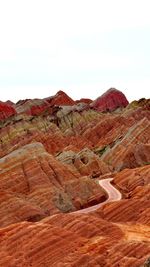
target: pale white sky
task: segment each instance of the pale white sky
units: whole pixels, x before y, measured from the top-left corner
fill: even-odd
[[[73,98],[77,99],[84,97],[95,99],[110,87],[115,87],[123,91],[129,100],[138,99],[142,97],[150,98],[150,0],[51,0],[0,0],[0,99],[4,101],[8,99],[15,101],[25,98],[31,98],[35,97],[42,98],[55,94],[59,90],[63,90]]]

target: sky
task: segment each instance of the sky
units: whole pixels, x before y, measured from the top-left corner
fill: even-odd
[[[112,86],[122,91],[130,101],[144,97],[150,99],[150,0],[144,0],[51,0],[0,0],[0,98],[3,102],[9,99],[15,102],[20,99],[31,98],[43,98],[53,95],[59,90],[63,90],[74,99],[79,99],[82,97],[95,99]]]

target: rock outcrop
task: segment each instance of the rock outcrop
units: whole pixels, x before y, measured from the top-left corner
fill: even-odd
[[[91,99],[85,98],[81,98],[80,100],[76,100],[76,103],[84,103],[89,104],[93,102]]]
[[[60,91],[57,92],[56,95],[44,99],[52,106],[70,106],[75,104],[75,101],[71,98],[64,92],[60,90]]]
[[[50,112],[51,111],[51,107],[58,106],[64,106],[62,105],[69,106],[74,105],[75,103],[67,94],[62,91],[58,91],[56,95],[43,99],[28,99],[21,101],[18,102],[16,106],[16,110],[18,114],[23,113],[24,113],[35,116],[40,114],[44,112],[46,110]]]
[[[8,103],[0,101],[0,121],[2,121],[16,114],[16,112],[13,106]]]
[[[104,94],[99,97],[93,102],[91,106],[98,111],[103,112],[109,111],[113,111],[118,108],[122,108],[127,106],[129,102],[128,101],[125,96],[122,92],[114,88],[110,88],[109,90],[104,93]]]
[[[140,266],[143,267],[150,267],[150,258],[149,258],[145,261],[144,265]]]
[[[149,161],[149,145],[145,145],[150,143],[150,123],[148,119],[145,118],[140,121],[131,127],[123,138],[114,145],[112,149],[108,150],[102,157],[103,161],[114,167],[114,169],[118,171],[123,169],[124,168],[131,168],[144,164]]]
[[[0,190],[1,188],[0,199],[1,203],[0,210],[0,227],[13,223],[25,220],[29,221],[38,219],[60,212],[66,212],[73,211],[79,208],[83,208],[89,205],[91,197],[93,198],[93,202],[96,204],[106,198],[104,192],[98,188],[96,182],[88,177],[82,176],[75,170],[68,165],[64,165],[58,161],[51,155],[45,151],[44,146],[40,143],[32,143],[21,148],[0,159]]]
[[[59,160],[62,162],[74,167],[81,175],[86,175],[90,176],[94,178],[98,177],[103,174],[107,173],[111,171],[111,168],[107,165],[93,152],[89,149],[85,148],[78,153],[76,153],[72,151],[65,151],[58,155],[57,158]]]

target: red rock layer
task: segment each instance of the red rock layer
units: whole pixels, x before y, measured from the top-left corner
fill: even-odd
[[[36,116],[43,113],[43,112],[47,110],[47,111],[51,112],[51,107],[57,106],[68,105],[74,105],[75,103],[69,96],[62,91],[58,91],[57,94],[51,97],[43,99],[29,99],[18,101],[18,102],[15,106],[16,110],[18,114],[23,113],[25,113],[29,115]]]
[[[130,128],[122,140],[117,143],[112,149],[105,153],[102,157],[102,159],[110,165],[113,166],[114,169],[118,171],[124,168],[129,167],[129,168],[136,167],[141,161],[144,165],[148,160],[149,162],[149,145],[145,145],[145,147],[143,144],[148,144],[150,141],[150,122],[145,118],[144,118]],[[141,150],[139,152],[135,152],[139,149],[140,146]],[[143,145],[139,146],[140,142],[141,144]]]
[[[64,165],[58,161],[51,155],[46,152],[42,144],[38,143],[32,143],[21,148],[0,159],[0,200],[1,204],[0,209],[0,227],[3,227],[9,224],[25,220],[38,220],[43,217],[60,212],[66,212],[70,210],[74,210],[88,206],[91,196],[95,204],[104,200],[105,198],[105,193],[97,187],[96,182],[87,177],[82,176],[74,169],[67,165]]]
[[[79,103],[84,103],[89,104],[93,102],[91,99],[85,98],[81,98],[80,100],[76,100],[77,105]]]
[[[3,103],[5,102],[0,101],[0,121],[4,120],[16,114],[16,112],[14,108],[8,103]]]
[[[41,116],[36,117],[20,115],[16,116],[12,122],[6,122],[2,127],[0,131],[0,158],[12,151],[25,145],[36,141],[42,143],[47,151],[52,154],[59,153],[65,149],[66,150],[80,151],[81,148],[87,147],[92,148],[92,143],[88,140],[80,135],[75,135],[67,136],[57,127],[55,123],[51,123],[51,117],[39,117]]]
[[[70,106],[75,104],[75,101],[69,97],[66,93],[62,91],[58,91],[56,95],[52,97],[48,98],[46,98],[46,101],[52,106],[56,105],[57,106],[61,106],[65,105],[65,106],[69,105],[67,106],[71,105]]]
[[[93,215],[82,215],[78,216],[70,215],[65,216],[60,215],[44,220],[38,223],[23,222],[18,224],[14,224],[0,231],[0,241],[1,245],[0,250],[0,265],[6,267],[10,266],[14,267],[25,266],[25,267],[32,266],[36,267],[47,266],[62,266],[75,267],[82,266],[84,267],[89,266],[100,267],[104,266],[109,267],[109,266],[116,267],[118,266],[127,267],[131,266],[138,267],[146,260],[150,252],[150,242],[149,227],[143,227],[139,224],[135,225],[119,224],[114,224],[103,220]]]
[[[150,174],[150,165],[145,165],[145,166],[138,168],[130,169],[126,169],[114,175],[114,182],[123,193],[124,194],[128,196],[126,197],[134,198],[145,199],[145,200],[149,199],[149,194]]]
[[[40,142],[44,145],[47,151],[53,153],[59,152],[61,150],[67,145],[65,138],[61,132],[58,128],[54,123],[50,123],[48,119],[43,118],[39,117],[23,116],[20,115],[15,118],[10,124],[10,122],[0,129],[0,157],[2,157],[7,154],[18,148],[19,148],[29,143],[36,142],[34,141]]]
[[[97,211],[103,219],[106,219],[112,222],[132,222],[150,226],[150,203],[149,199],[150,195],[149,196],[150,184],[150,165],[142,167],[133,169],[126,169],[113,175],[115,180],[113,182],[122,193],[125,199],[119,201],[115,203],[111,203],[102,207]]]
[[[98,97],[92,104],[91,106],[98,111],[102,112],[107,111],[112,111],[118,108],[122,107],[126,107],[128,104],[129,103],[124,94],[120,91],[114,88],[110,88],[109,90],[105,92],[102,96]]]
[[[40,114],[45,111],[45,110],[49,108],[49,103],[48,105],[47,101],[39,99],[28,99],[30,100],[20,101],[16,106],[16,110],[18,114],[23,113],[25,113],[29,115],[36,116]]]

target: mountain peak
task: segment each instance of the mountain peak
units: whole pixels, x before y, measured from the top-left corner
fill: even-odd
[[[128,101],[126,97],[122,92],[115,88],[110,88],[103,94],[99,97],[92,103],[92,107],[98,111],[102,112],[107,111],[113,111],[118,108],[125,107],[127,106],[129,102]]]

